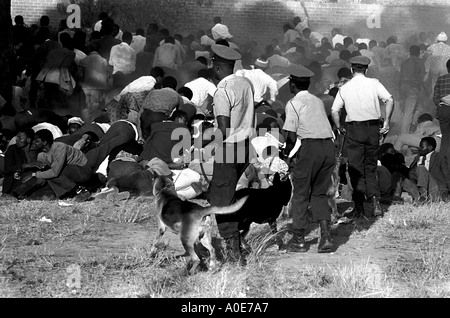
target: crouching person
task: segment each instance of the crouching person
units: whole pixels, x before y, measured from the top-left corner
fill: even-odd
[[[29,187],[23,187],[16,190],[18,197],[23,197],[29,194],[31,188],[35,191],[36,185],[43,186],[46,182],[54,193],[57,198],[62,198],[75,197],[75,201],[85,201],[90,194],[81,184],[88,181],[92,175],[91,170],[87,164],[88,162],[86,157],[81,151],[61,142],[54,142],[52,133],[48,130],[44,129],[36,132],[34,137],[32,149],[38,151],[37,160],[39,164],[35,165],[41,171],[33,172],[27,172],[22,175],[21,179],[24,184],[29,184]]]

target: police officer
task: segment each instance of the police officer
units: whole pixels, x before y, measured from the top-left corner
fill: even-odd
[[[377,177],[377,159],[380,137],[389,131],[389,121],[392,114],[394,102],[392,96],[377,79],[367,78],[365,75],[371,60],[364,56],[358,56],[351,59],[353,78],[341,87],[334,101],[332,108],[332,119],[338,130],[342,134],[346,133],[346,146],[348,157],[348,169],[353,189],[353,199],[355,206],[349,215],[350,217],[363,215],[371,216],[371,213],[364,213],[364,204],[365,196],[372,201],[374,207],[373,216],[378,217],[383,216],[383,211],[379,202],[380,192]],[[340,111],[344,106],[347,114],[345,121],[347,128],[341,127],[340,120]],[[380,99],[386,104],[386,117],[383,121],[380,129],[381,118]]]
[[[226,206],[232,204],[235,200],[235,191],[238,180],[249,164],[249,138],[253,135],[255,124],[255,118],[252,85],[247,78],[233,74],[235,61],[242,57],[238,52],[224,45],[212,45],[213,58],[213,69],[216,81],[219,81],[213,100],[214,104],[213,109],[215,120],[215,136],[222,140],[216,151],[213,169],[213,175],[209,189],[209,203],[214,206]],[[245,258],[241,252],[241,240],[239,232],[237,214],[217,215],[216,219],[220,235],[225,239],[229,253],[229,261],[239,261],[240,265],[245,265]]]
[[[334,148],[332,128],[329,122],[323,102],[317,97],[309,93],[310,79],[315,74],[301,65],[291,65],[288,70],[291,75],[289,85],[291,93],[296,95],[286,104],[286,120],[283,128],[287,133],[287,140],[284,152],[286,156],[292,151],[297,139],[301,139],[301,146],[297,154],[293,169],[293,195],[291,201],[293,220],[293,236],[287,246],[287,251],[298,252],[306,252],[308,248],[305,242],[305,231],[307,224],[308,205],[310,204],[314,220],[319,221],[321,233],[318,249],[319,253],[331,252],[332,246],[330,234],[331,209],[328,203],[326,194],[331,181],[331,177],[335,164]]]

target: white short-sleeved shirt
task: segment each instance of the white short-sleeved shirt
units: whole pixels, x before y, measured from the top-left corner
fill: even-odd
[[[223,142],[232,143],[236,143],[244,140],[248,138],[253,134],[255,125],[255,118],[253,96],[253,89],[249,80],[244,77],[233,74],[226,77],[219,82],[214,98],[214,107],[213,109],[215,118],[221,116],[230,117],[230,127],[233,131],[228,134],[228,138]],[[215,126],[217,129],[217,121],[215,121]]]
[[[301,91],[288,102],[285,109],[286,119],[283,128],[285,131],[296,132],[298,139],[305,139],[310,138],[315,139],[321,139],[332,138],[333,134],[331,126],[326,113],[325,107],[322,100],[306,91]]]
[[[254,92],[254,101],[257,103],[261,102],[264,98],[266,93],[269,92],[271,100],[275,101],[278,91],[277,82],[269,75],[260,69],[246,70],[248,69],[244,69],[234,72],[238,76],[243,76],[249,79],[253,86]]]
[[[184,86],[190,88],[193,94],[191,101],[194,104],[198,107],[202,106],[208,96],[214,97],[217,88],[216,87],[213,83],[206,79],[202,77],[195,79],[185,84]]]
[[[332,108],[332,112],[339,112],[344,105],[347,113],[346,122],[374,120],[381,118],[381,113],[379,101],[380,99],[385,102],[392,96],[382,84],[376,79],[368,78],[362,74],[357,74],[357,72],[353,78],[341,87],[334,101]]]
[[[127,43],[123,42],[122,43],[114,46],[111,49],[109,64],[113,66],[113,74],[120,72],[124,74],[128,74],[132,73],[135,69],[136,65],[136,53]]]
[[[146,38],[140,35],[134,35],[133,38],[132,42],[130,46],[135,50],[136,54],[143,52],[144,48],[146,44]]]
[[[118,101],[119,101],[121,96],[125,95],[127,93],[135,93],[145,91],[149,91],[153,89],[156,83],[156,79],[152,76],[142,76],[129,84],[114,98]]]

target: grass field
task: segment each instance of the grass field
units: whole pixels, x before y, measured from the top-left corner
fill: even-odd
[[[317,254],[318,224],[310,224],[307,237],[311,247],[307,253],[285,253],[270,245],[269,225],[254,225],[248,238],[253,250],[249,258],[248,266],[244,268],[224,263],[214,272],[203,271],[191,276],[186,275],[184,260],[176,257],[184,251],[179,240],[173,233],[167,233],[162,244],[153,253],[152,244],[156,231],[155,208],[151,198],[142,197],[114,204],[107,201],[93,201],[82,203],[68,202],[71,206],[61,206],[57,201],[49,202],[0,200],[0,297],[103,297],[196,298],[200,297],[231,298],[353,297],[357,298],[424,297],[450,297],[450,204],[432,204],[416,207],[409,204],[391,206],[386,216],[378,221],[359,219],[352,223],[333,225],[332,233],[337,249],[331,254]],[[279,221],[280,235],[288,241],[290,220],[282,217]],[[222,239],[215,233],[215,246],[220,249]]]

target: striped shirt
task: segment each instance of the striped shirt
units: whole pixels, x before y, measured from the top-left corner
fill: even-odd
[[[434,88],[434,93],[433,100],[436,106],[439,106],[439,102],[440,103],[442,98],[448,95],[450,95],[450,74],[445,74],[447,75],[440,76],[438,79]]]

